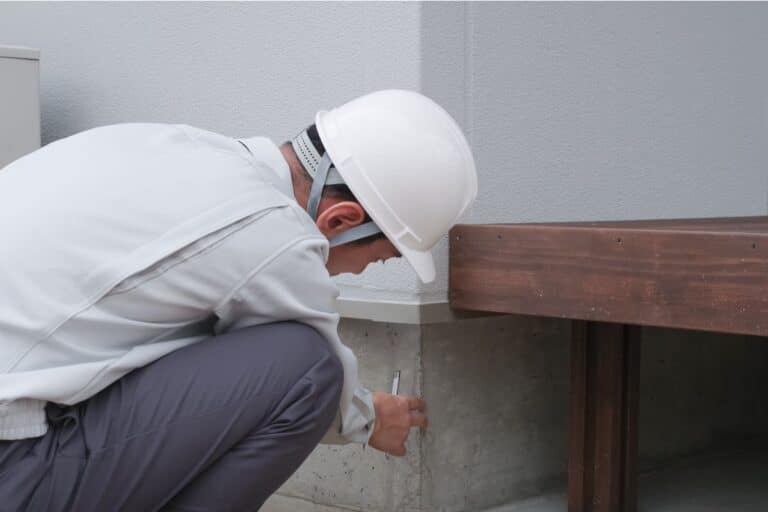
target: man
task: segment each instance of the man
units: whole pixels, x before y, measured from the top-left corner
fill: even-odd
[[[362,271],[368,263],[403,255],[425,282],[435,278],[430,250],[474,200],[477,186],[474,164],[467,142],[453,119],[432,101],[414,92],[390,90],[367,95],[317,116],[315,124],[279,148],[265,138],[237,140],[186,126],[129,124],[97,128],[50,144],[0,170],[0,507],[4,510],[144,511],[157,510],[255,510],[292,474],[318,442],[360,442],[394,455],[403,455],[410,428],[427,426],[424,402],[418,398],[370,392],[357,383],[357,360],[338,338],[334,301],[338,293],[330,275]]]

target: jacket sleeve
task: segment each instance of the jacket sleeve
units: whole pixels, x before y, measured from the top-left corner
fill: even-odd
[[[351,442],[367,443],[373,428],[374,410],[371,392],[358,384],[358,362],[352,351],[342,343],[338,335],[339,316],[335,311],[335,300],[339,293],[326,268],[327,240],[312,236],[292,242],[254,270],[215,309],[218,319],[213,329],[217,334],[250,326],[279,321],[297,321],[315,328],[331,345],[341,362],[344,370],[344,379],[339,410],[335,422],[321,442],[339,444]]]

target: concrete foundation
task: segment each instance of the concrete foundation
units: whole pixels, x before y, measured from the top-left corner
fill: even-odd
[[[336,446],[320,445],[299,470],[278,492],[283,496],[273,498],[264,510],[271,512],[327,512],[341,510],[361,510],[417,512],[422,510],[422,477],[424,466],[422,462],[422,437],[418,434],[410,436],[407,457],[393,458],[375,450],[357,445]],[[398,325],[356,320],[344,320],[340,327],[340,335],[359,357],[360,373],[364,385],[375,390],[390,390],[393,373],[398,368],[401,372],[400,394],[421,394],[421,377],[422,345],[421,330],[418,325]],[[336,506],[327,509],[315,505]]]
[[[402,370],[401,394],[421,394],[428,402],[431,426],[426,433],[412,432],[407,456],[399,460],[359,446],[320,446],[263,510],[270,512],[337,512],[341,511],[412,512],[452,512],[562,510],[567,462],[568,353],[570,326],[568,321],[517,316],[498,316],[422,325],[390,324],[358,320],[343,320],[340,335],[359,355],[363,383],[373,389],[389,390],[394,369]],[[768,339],[650,328],[643,331],[640,428],[641,470],[657,475],[691,456],[768,432]]]

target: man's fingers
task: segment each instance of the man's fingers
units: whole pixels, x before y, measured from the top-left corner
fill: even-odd
[[[428,417],[424,414],[420,412],[414,411],[410,411],[411,421],[411,426],[415,427],[426,428],[428,425]]]
[[[406,449],[404,445],[402,445],[398,447],[393,449],[389,452],[391,455],[400,457],[406,455]]]
[[[418,397],[408,397],[408,405],[410,410],[424,411],[426,408],[426,402]]]

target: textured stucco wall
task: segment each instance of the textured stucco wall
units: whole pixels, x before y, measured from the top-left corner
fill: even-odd
[[[467,131],[478,161],[480,190],[477,203],[465,220],[472,222],[764,214],[768,211],[768,69],[763,63],[768,40],[768,5],[756,3],[613,3],[161,3],[0,3],[0,42],[41,48],[43,142],[48,142],[95,125],[136,120],[188,123],[235,136],[265,134],[282,141],[310,121],[315,112],[377,88],[398,87],[420,90],[441,102]],[[447,286],[447,243],[437,247],[438,277],[435,283],[423,286],[402,261],[374,265],[361,277],[341,276],[346,297],[407,302],[445,301]]]
[[[35,51],[0,46],[0,170],[14,160],[40,147],[39,63]]]
[[[336,2],[201,3],[15,3],[1,2],[0,7],[0,44],[27,45],[41,50],[42,133],[44,143],[102,124],[137,121],[185,123],[234,136],[266,135],[281,142],[314,120],[316,110],[329,108],[368,92],[384,88],[420,89],[420,4],[403,2],[369,3]],[[374,265],[362,277],[344,276],[340,278],[353,295],[417,302],[417,277],[403,261]]]
[[[768,66],[764,66],[768,37],[768,4],[753,3],[531,3],[503,2],[444,5],[424,4],[422,19],[422,90],[444,102],[469,131],[479,170],[479,194],[468,223],[747,215],[768,213]],[[428,300],[444,297],[447,283],[443,272],[437,283],[419,288]],[[447,269],[447,252],[441,248],[438,269]]]

